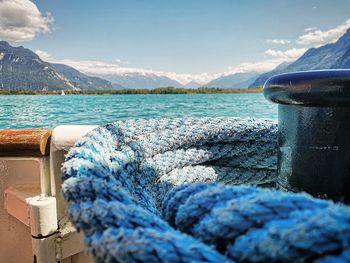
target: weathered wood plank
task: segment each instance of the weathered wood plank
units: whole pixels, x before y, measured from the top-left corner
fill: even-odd
[[[52,129],[4,129],[0,131],[0,156],[44,156],[49,154],[50,141]]]

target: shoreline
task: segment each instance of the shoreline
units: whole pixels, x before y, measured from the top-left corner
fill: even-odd
[[[135,95],[164,94],[228,94],[255,93],[259,93],[263,91],[262,87],[247,89],[249,88],[241,89],[235,89],[213,88],[202,88],[194,89],[178,88],[166,87],[168,88],[146,89],[131,89],[109,90],[94,90],[88,91],[68,90],[64,90],[65,95]],[[61,95],[62,90],[45,91],[25,90],[0,90],[0,95]]]

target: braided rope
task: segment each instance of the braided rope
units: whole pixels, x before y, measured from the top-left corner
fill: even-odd
[[[277,125],[271,121],[233,118],[205,118],[201,119],[189,119],[133,120],[117,122],[95,129],[82,139],[69,151],[62,169],[64,182],[62,186],[64,198],[70,203],[68,212],[75,226],[84,232],[86,244],[90,253],[97,262],[220,262],[243,261],[259,262],[274,261],[309,261],[328,262],[339,260],[345,261],[349,258],[350,230],[350,211],[348,207],[316,199],[304,194],[289,194],[252,186],[230,186],[221,184],[273,184],[276,172],[276,141]]]
[[[281,261],[310,261],[328,254],[337,253],[349,247],[350,235],[350,208],[335,205],[331,202],[316,199],[304,194],[280,193],[272,190],[243,186],[237,187],[217,185],[194,185],[172,190],[164,201],[164,217],[178,229],[208,244],[214,245],[218,251],[238,261],[245,261],[268,262],[276,260]]]

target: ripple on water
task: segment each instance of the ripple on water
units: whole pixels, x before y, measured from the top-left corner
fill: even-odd
[[[201,94],[179,95],[106,95],[102,96],[98,95],[75,95],[59,96],[55,95],[25,96],[0,96],[0,128],[22,128],[45,127],[53,127],[62,124],[96,124],[100,125],[118,120],[123,120],[133,118],[167,118],[190,117],[241,117],[270,118],[277,119],[277,106],[268,102],[264,99],[262,94]]]

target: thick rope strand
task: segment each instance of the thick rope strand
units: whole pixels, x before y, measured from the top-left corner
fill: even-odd
[[[63,167],[63,195],[69,203],[68,213],[74,225],[84,233],[88,250],[97,262],[216,262],[243,261],[252,262],[315,261],[319,262],[346,261],[349,256],[349,208],[326,201],[315,199],[307,195],[284,193],[251,186],[225,186],[216,182],[258,184],[273,183],[276,177],[277,153],[277,124],[267,120],[228,118],[204,118],[200,119],[184,119],[138,120],[120,121],[97,128],[85,136],[69,152]]]

